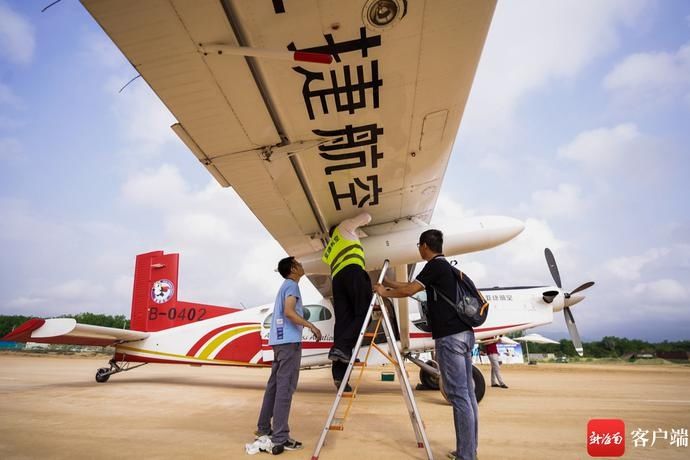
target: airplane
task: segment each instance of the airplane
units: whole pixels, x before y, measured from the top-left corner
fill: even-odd
[[[270,367],[273,357],[272,348],[268,345],[273,303],[246,309],[215,306],[178,300],[179,284],[179,254],[166,254],[160,250],[136,256],[130,330],[80,324],[71,318],[42,319],[36,318],[29,320],[4,337],[6,341],[105,346],[116,347],[109,368],[98,368],[95,378],[98,383],[107,382],[111,375],[133,369],[148,363],[256,367]],[[570,308],[585,298],[579,292],[592,286],[595,282],[588,282],[569,292],[562,289],[558,269],[551,251],[546,249],[546,259],[557,286],[492,287],[479,289],[491,305],[486,323],[474,329],[478,341],[551,323],[555,312],[563,311],[578,353],[582,356],[582,347]],[[333,344],[334,311],[330,299],[323,298],[317,302],[304,304],[305,317],[322,331],[322,340],[318,342],[309,329],[303,331],[302,369],[329,365],[328,352]],[[411,320],[408,315],[409,343],[405,357],[420,367],[420,380],[427,388],[443,390],[438,380],[437,364],[433,362],[423,363],[415,356],[421,352],[433,350],[434,344],[429,326],[421,319]],[[482,373],[474,366],[473,373],[477,398],[480,402],[486,390]],[[392,310],[399,331],[404,320]],[[378,343],[386,339],[382,331],[374,340]],[[414,298],[420,303],[425,301],[423,292]],[[363,360],[367,350],[365,346],[359,353]]]
[[[308,277],[324,298],[306,307],[323,331],[332,330],[331,288],[328,267],[320,261],[330,227],[365,210],[373,219],[360,233],[368,271],[373,279],[388,258],[394,279],[409,280],[420,257],[414,245],[431,220],[497,1],[421,0],[297,0],[198,0],[80,0],[84,6],[142,77],[133,84],[147,83],[178,121],[170,127],[221,187],[231,187],[287,253],[302,261]],[[110,368],[98,369],[97,381],[105,382],[112,374],[149,362],[257,366],[267,365],[273,356],[265,344],[265,320],[272,307],[267,305],[245,310],[177,301],[177,255],[157,251],[137,256],[130,331],[82,325],[68,319],[32,319],[10,334],[16,340],[117,346]],[[541,291],[516,288],[497,293],[490,319],[477,336],[502,334],[549,322],[560,307],[572,318],[569,308],[578,295],[567,298],[558,281],[547,303]],[[519,220],[502,216],[469,217],[445,232],[445,254],[454,255],[489,249],[516,237],[525,227]],[[399,299],[393,304],[401,345],[406,354],[433,346],[428,333],[410,320],[408,299]],[[323,349],[330,341],[305,341],[303,366],[322,364]]]

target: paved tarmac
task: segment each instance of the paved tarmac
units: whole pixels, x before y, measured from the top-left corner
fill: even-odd
[[[74,357],[32,356],[0,353],[0,459],[52,458],[57,459],[96,458],[236,459],[267,458],[267,454],[245,455],[244,444],[251,440],[269,370],[261,369],[151,365],[112,377],[106,384],[94,382],[95,370],[105,365],[108,357]],[[690,367],[675,365],[576,364],[503,365],[503,376],[510,389],[488,388],[486,397],[480,404],[480,459],[589,459],[586,449],[587,423],[591,418],[620,418],[626,423],[626,459],[690,459],[690,448],[670,446],[671,430],[686,429],[690,429]],[[331,432],[319,459],[425,459],[424,449],[418,449],[397,381],[381,382],[379,373],[390,368],[376,367],[367,369],[344,432]],[[283,453],[282,459],[310,459],[334,396],[329,369],[303,370],[291,413],[291,436],[305,443],[305,450]],[[438,391],[417,391],[416,396],[435,458],[442,459],[454,446],[452,412]],[[632,430],[648,430],[648,446],[634,446]],[[418,382],[416,367],[409,366],[413,386]],[[488,367],[481,366],[486,379],[490,376]],[[658,434],[654,446],[650,446],[655,430]],[[665,430],[669,439],[661,439]]]

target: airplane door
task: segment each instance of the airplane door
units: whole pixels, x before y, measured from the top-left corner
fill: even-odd
[[[269,337],[272,317],[273,313],[273,308],[271,305],[271,308],[267,310],[264,318],[261,324],[261,340],[262,360],[265,362],[269,362],[273,361],[274,354],[272,348],[268,344]]]
[[[322,332],[322,340],[316,343],[313,332],[307,328],[303,328],[302,340],[302,359],[313,357],[320,355],[326,355],[332,346],[334,325],[335,319],[331,307],[318,304],[310,304],[304,306],[304,318],[314,324]]]

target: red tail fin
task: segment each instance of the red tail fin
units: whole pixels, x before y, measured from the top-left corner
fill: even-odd
[[[130,328],[134,330],[152,332],[179,326],[237,311],[237,309],[177,301],[179,287],[178,280],[179,254],[164,254],[162,250],[138,255],[136,259],[132,300],[131,323]]]

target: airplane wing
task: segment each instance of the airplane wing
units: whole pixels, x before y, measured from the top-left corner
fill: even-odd
[[[495,1],[445,0],[362,0],[352,1],[316,0],[199,0],[82,0],[83,4],[177,119],[172,128],[221,186],[232,187],[287,253],[298,256],[323,249],[323,234],[331,226],[366,209],[374,219],[364,231],[370,236],[413,228],[430,221],[495,6]],[[332,64],[298,61],[300,51],[332,56]]]
[[[69,318],[45,319],[35,318],[27,321],[5,336],[1,340],[20,342],[32,342],[58,344],[107,346],[129,341],[141,340],[148,337],[150,333],[106,327],[81,324],[77,323],[75,319]]]

